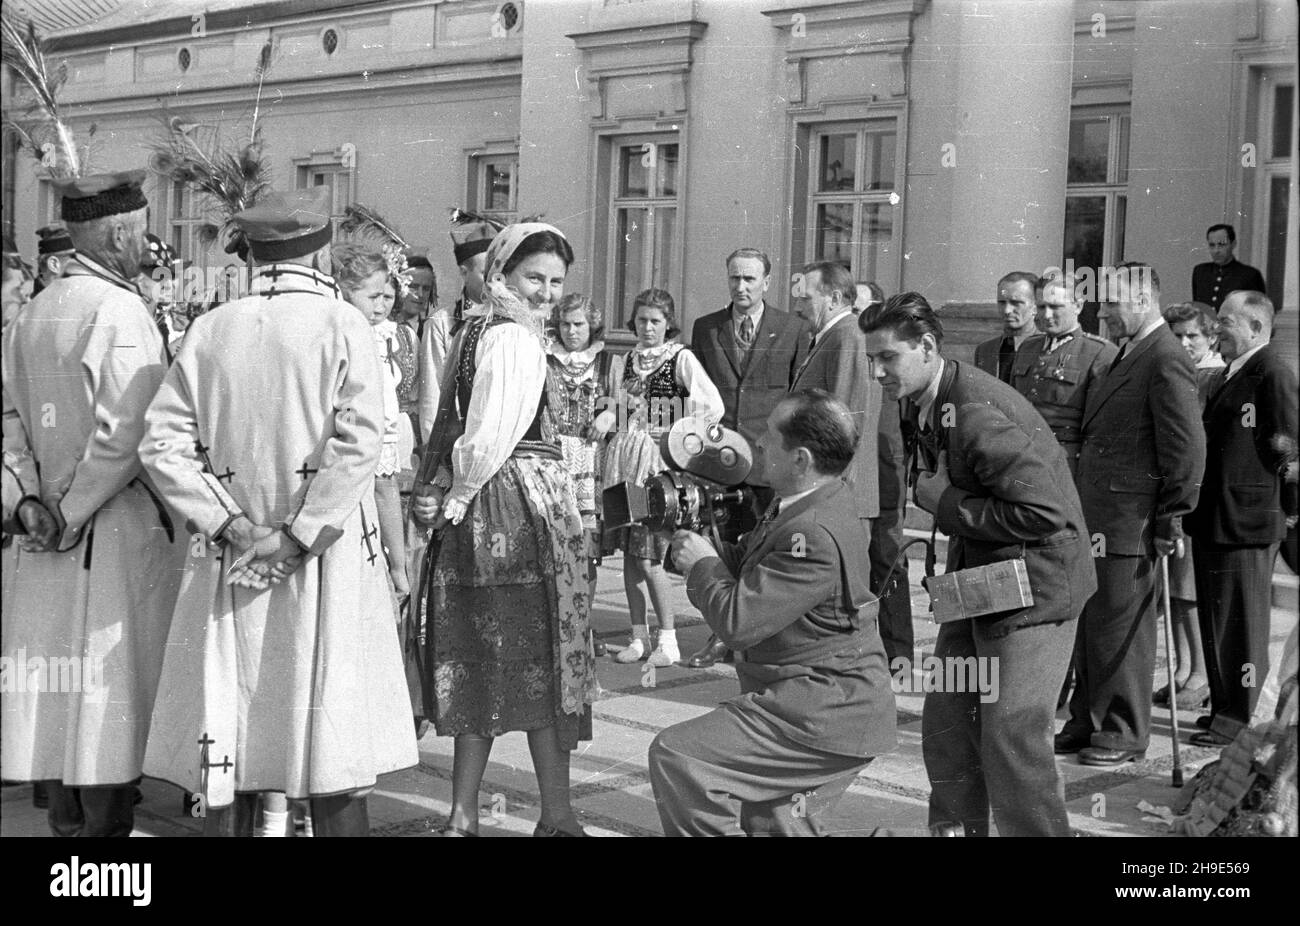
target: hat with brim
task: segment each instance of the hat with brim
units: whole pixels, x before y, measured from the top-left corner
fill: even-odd
[[[319,186],[286,193],[269,192],[255,205],[236,214],[232,220],[248,240],[253,258],[264,263],[288,260],[308,255],[330,244],[332,237],[330,205],[332,197],[330,187]]]
[[[115,215],[130,213],[146,208],[149,202],[141,189],[147,172],[142,169],[128,171],[53,180],[54,188],[61,198],[61,216],[64,222],[86,222]]]
[[[59,224],[53,224],[37,230],[38,242],[38,256],[42,257],[53,254],[57,254],[76,250],[66,226]]]

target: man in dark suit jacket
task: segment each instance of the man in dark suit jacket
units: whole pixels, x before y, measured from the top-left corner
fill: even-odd
[[[1210,728],[1193,736],[1193,745],[1225,746],[1250,720],[1268,670],[1272,571],[1278,547],[1297,517],[1297,486],[1282,477],[1296,459],[1297,377],[1270,344],[1274,306],[1261,292],[1230,293],[1220,309],[1219,349],[1229,367],[1217,375],[1203,417],[1207,441],[1206,468],[1197,507],[1184,524],[1195,541],[1194,562],[1201,629],[1210,685],[1212,718]]]
[[[1077,480],[1096,559],[1098,590],[1086,605],[1076,644],[1076,687],[1070,702],[1070,718],[1055,741],[1058,754],[1078,753],[1082,764],[1112,767],[1144,756],[1149,741],[1157,632],[1155,609],[1157,556],[1184,554],[1182,518],[1195,508],[1206,455],[1194,366],[1160,315],[1158,274],[1144,263],[1122,264],[1107,282],[1108,296],[1099,313],[1111,331],[1128,338],[1107,374],[1088,395],[1084,412]]]
[[[774,408],[761,441],[768,480],[777,496],[756,530],[717,550],[700,535],[681,531],[674,536],[672,554],[686,579],[689,597],[721,640],[737,652],[736,669],[743,693],[703,716],[668,728],[657,736],[649,750],[649,773],[666,835],[819,834],[821,821],[864,765],[896,744],[894,695],[874,617],[876,601],[867,588],[867,536],[842,479],[859,439],[849,410],[826,394],[812,389],[792,396]]]
[[[906,427],[918,506],[934,515],[936,526],[949,537],[948,573],[1023,558],[1033,598],[1031,606],[942,623],[934,651],[946,669],[936,691],[927,686],[922,729],[923,754],[931,785],[930,824],[960,823],[968,836],[988,835],[990,808],[999,835],[1070,835],[1063,786],[1051,752],[1056,698],[1071,654],[1075,623],[1084,601],[1096,586],[1081,508],[1063,449],[1032,405],[1014,389],[982,371],[941,357],[942,327],[929,304],[916,292],[891,297],[878,317],[864,324],[867,346],[887,395],[907,398]],[[994,697],[987,698],[952,669],[983,662],[999,679]]]
[[[1039,282],[1036,273],[1015,270],[998,281],[997,302],[1003,321],[1002,334],[976,345],[975,367],[1011,385],[1016,351],[1030,337],[1036,334],[1036,302],[1035,289]]]
[[[770,286],[771,263],[765,252],[743,247],[729,256],[726,262],[731,300],[729,307],[696,320],[692,331],[691,349],[723,397],[725,412],[721,424],[737,431],[753,446],[765,430],[768,414],[788,392],[807,348],[809,330],[802,320],[767,304],[764,297]],[[728,536],[734,537],[753,526],[771,501],[772,491],[764,479],[761,457],[756,457],[754,471],[748,483],[756,500],[752,516],[733,526]],[[711,637],[707,645],[688,660],[689,667],[709,667],[724,655],[727,649]]]
[[[812,330],[809,350],[796,371],[791,390],[820,389],[833,396],[850,409],[859,430],[859,443],[845,476],[861,519],[875,519],[880,513],[880,491],[876,439],[883,395],[864,349],[865,341],[852,310],[855,285],[851,275],[841,264],[830,262],[818,262],[806,266],[796,278],[793,308],[795,314],[809,324]]]

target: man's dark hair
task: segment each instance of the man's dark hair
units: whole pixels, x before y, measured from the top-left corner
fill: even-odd
[[[998,282],[999,287],[1004,283],[1008,283],[1027,282],[1030,286],[1031,290],[1037,290],[1039,283],[1039,279],[1038,275],[1032,272],[1024,271],[1013,271],[1000,278]]]
[[[839,475],[847,469],[856,450],[860,434],[851,412],[845,405],[825,391],[818,389],[805,389],[787,396],[780,404],[785,411],[776,428],[782,436],[783,447],[787,450],[797,447],[805,447],[812,456],[815,469],[820,475]]]
[[[829,261],[818,261],[806,265],[802,271],[805,281],[812,274],[817,274],[819,282],[816,291],[822,295],[829,295],[837,290],[846,306],[851,306],[856,297],[856,288],[851,273],[840,263]]]
[[[855,288],[859,286],[867,289],[870,294],[871,300],[873,304],[883,304],[886,297],[882,288],[874,281],[859,280],[855,282]]]
[[[729,269],[730,263],[737,258],[758,260],[763,264],[765,276],[770,275],[771,269],[771,263],[767,254],[760,250],[754,248],[743,247],[732,252],[726,259],[723,266]]]
[[[865,334],[886,330],[891,331],[899,339],[917,342],[926,334],[930,334],[934,339],[937,347],[941,347],[943,338],[943,327],[937,315],[923,296],[915,292],[903,292],[888,298],[878,312],[863,311],[858,317],[860,330]]]
[[[1140,291],[1145,288],[1149,289],[1149,295],[1154,299],[1158,299],[1160,292],[1160,282],[1156,270],[1150,265],[1141,261],[1127,261],[1116,267],[1112,277],[1123,276],[1131,289],[1136,289]],[[1114,291],[1112,279],[1111,290]]]
[[[1229,242],[1236,243],[1236,234],[1233,226],[1225,223],[1219,223],[1209,227],[1206,232],[1207,241],[1210,235],[1217,231],[1222,231],[1226,232]]]

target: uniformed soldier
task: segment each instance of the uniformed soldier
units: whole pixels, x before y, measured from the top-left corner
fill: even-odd
[[[1081,439],[1081,423],[1088,391],[1105,375],[1117,353],[1117,348],[1107,339],[1084,331],[1077,320],[1080,310],[1075,277],[1049,269],[1036,287],[1037,324],[1044,333],[1029,338],[1017,352],[1013,369],[1013,385],[1042,415],[1065,450],[1071,473],[1075,474]]]

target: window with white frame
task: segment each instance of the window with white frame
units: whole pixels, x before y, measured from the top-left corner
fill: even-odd
[[[318,186],[325,186],[330,190],[331,200],[330,210],[333,229],[337,235],[339,222],[344,218],[347,207],[355,202],[355,174],[352,157],[346,157],[342,151],[337,152],[313,153],[310,157],[294,159],[296,174],[296,185],[298,189],[308,189]]]
[[[667,289],[679,302],[683,294],[673,291],[678,279],[678,240],[679,143],[674,133],[619,138],[612,149],[609,221],[610,246],[606,278],[609,282],[607,313],[611,330],[619,328],[635,295],[652,287]]]
[[[1114,267],[1123,262],[1127,198],[1130,117],[1128,106],[1074,107],[1071,115],[1068,152],[1063,257],[1077,268],[1091,268],[1095,274],[1103,267]],[[1096,302],[1085,302],[1079,321],[1089,332],[1100,333]]]
[[[1293,168],[1291,155],[1295,107],[1295,81],[1266,79],[1263,83],[1259,113],[1259,137],[1263,142],[1257,156],[1262,182],[1256,187],[1259,200],[1257,212],[1261,246],[1255,247],[1254,260],[1260,262],[1268,295],[1280,309],[1284,292],[1288,217],[1288,205]]]
[[[519,157],[517,153],[493,153],[472,156],[470,160],[468,201],[470,210],[508,225],[517,220],[517,202]]]
[[[873,280],[892,292],[898,284],[897,275],[895,212],[891,198],[895,193],[899,143],[896,120],[889,118],[864,122],[819,124],[809,128],[808,139],[805,233],[803,240],[803,261],[838,261],[857,279]]]
[[[184,182],[164,181],[166,188],[166,213],[165,227],[161,236],[173,247],[177,259],[183,261],[186,266],[203,264],[207,245],[200,238],[200,228],[211,221],[204,208],[207,195],[190,189]]]

